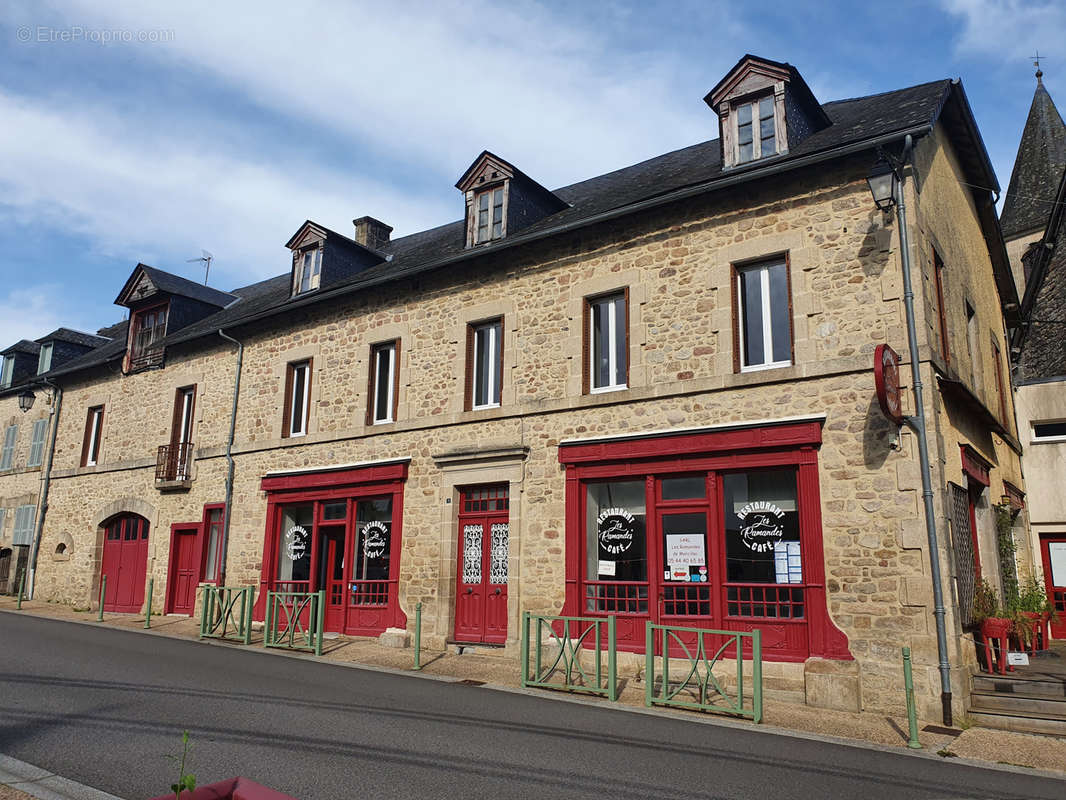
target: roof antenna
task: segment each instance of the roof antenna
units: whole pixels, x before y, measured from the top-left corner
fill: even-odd
[[[207,285],[210,267],[213,258],[213,256],[208,250],[201,249],[202,257],[187,260],[186,263],[190,263],[201,262],[205,263],[205,277],[204,284]]]
[[[1040,68],[1040,58],[1038,48],[1035,55],[1030,57],[1034,59],[1033,63],[1037,70],[1035,74],[1039,85],[1042,82],[1043,71]]]

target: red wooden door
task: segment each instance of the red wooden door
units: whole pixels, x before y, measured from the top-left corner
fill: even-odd
[[[345,531],[343,526],[319,529],[320,539],[317,556],[319,566],[318,589],[325,591],[325,606],[324,631],[340,631],[344,630],[345,612],[345,588],[344,565]]]
[[[507,486],[486,488],[480,487],[464,490],[460,506],[457,590],[455,616],[455,640],[463,642],[503,644],[507,635],[507,593],[509,546],[509,531]]]
[[[174,529],[172,545],[176,551],[172,560],[172,571],[168,579],[170,594],[169,611],[173,613],[192,615],[194,610],[197,587],[201,577],[200,570],[200,542],[197,527]]]
[[[104,551],[102,561],[102,574],[107,576],[107,584],[104,602],[104,611],[138,613],[141,609],[144,599],[149,523],[142,517],[130,514],[118,517],[112,520],[105,529]]]
[[[1066,534],[1041,535],[1041,544],[1046,591],[1055,608],[1056,617],[1051,626],[1051,634],[1053,638],[1066,639]]]

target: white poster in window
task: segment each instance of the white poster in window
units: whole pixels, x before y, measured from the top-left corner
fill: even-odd
[[[689,580],[690,567],[702,567],[706,565],[705,538],[702,534],[666,534],[666,561],[669,565],[673,580]]]
[[[600,578],[605,576],[612,577],[616,576],[616,562],[607,560],[599,560],[598,565],[598,574]]]
[[[774,548],[774,556],[776,579],[776,583],[802,583],[802,572],[800,556],[800,542],[776,542]]]
[[[1057,587],[1066,586],[1066,542],[1049,542],[1049,553],[1052,581],[1052,585]]]

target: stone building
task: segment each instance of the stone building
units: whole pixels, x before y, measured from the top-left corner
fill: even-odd
[[[155,576],[157,611],[192,613],[201,581],[257,586],[259,619],[265,589],[326,590],[326,628],[363,636],[410,624],[416,602],[424,603],[423,642],[437,648],[449,641],[517,647],[521,611],[617,616],[621,650],[642,653],[645,621],[763,632],[768,690],[816,705],[894,710],[900,702],[899,647],[912,647],[923,712],[940,715],[930,558],[944,564],[954,692],[964,698],[975,657],[967,622],[975,573],[1000,574],[990,507],[1011,486],[1022,488],[1010,393],[1004,390],[1004,308],[1016,315],[1017,297],[992,200],[996,180],[960,82],[947,79],[864,98],[822,103],[789,65],[747,55],[704,97],[717,138],[553,191],[494,153],[482,152],[458,181],[462,220],[393,240],[389,225],[363,215],[350,238],[308,220],[288,239],[292,266],[280,276],[226,294],[138,264],[116,301],[130,310],[129,328],[99,349],[50,373],[63,397],[36,581],[40,599],[93,605],[102,573],[109,575],[105,608],[140,612],[147,576]],[[916,144],[903,174],[940,551],[928,552],[915,436],[885,419],[875,398],[874,350],[882,342],[907,352],[899,237],[894,215],[875,209],[866,179],[881,149],[898,156],[908,135]]]

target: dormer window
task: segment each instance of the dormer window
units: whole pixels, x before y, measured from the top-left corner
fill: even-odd
[[[738,163],[743,163],[776,154],[776,149],[775,102],[772,94],[758,99],[735,107],[735,116],[737,123]]]
[[[13,381],[14,363],[15,357],[12,355],[3,356],[2,365],[0,368],[0,389],[10,387]]]
[[[504,200],[505,194],[503,186],[481,192],[476,195],[477,222],[476,243],[482,243],[504,237]]]
[[[47,342],[41,345],[37,374],[39,375],[48,371],[51,367],[53,348],[53,342]]]
[[[165,304],[134,312],[130,326],[131,332],[129,362],[129,370],[135,370],[161,365],[163,358],[163,348],[157,343],[165,337],[168,306]]]
[[[319,288],[322,257],[322,248],[318,247],[297,254],[297,261],[294,272],[294,295],[311,291]]]

